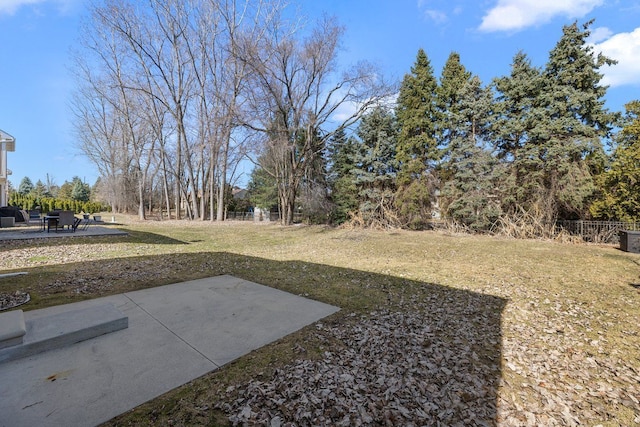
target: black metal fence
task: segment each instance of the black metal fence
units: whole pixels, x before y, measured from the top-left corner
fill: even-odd
[[[619,243],[619,232],[623,230],[640,231],[640,222],[602,221],[588,221],[584,220],[570,221],[563,220],[556,223],[556,232],[565,232],[571,235],[580,237],[587,242],[602,243],[610,243],[615,244]]]
[[[244,212],[227,212],[226,217],[227,220],[248,221],[254,221],[254,211],[246,211]],[[263,212],[259,218],[257,218],[257,221],[265,221],[280,222],[280,216],[278,211],[272,211],[270,212]],[[303,221],[303,216],[299,213],[294,213],[293,222],[295,223],[299,223]]]
[[[229,220],[249,221],[253,221],[254,219],[254,212],[252,211],[248,211],[246,212],[227,212],[226,219]]]
[[[621,230],[640,231],[640,222],[600,221],[574,220],[570,221],[566,220],[556,222],[556,233],[567,233],[572,236],[577,236],[588,242],[619,244],[619,234]],[[227,212],[226,220],[249,221],[254,221],[254,211],[246,211],[244,212]],[[263,217],[258,219],[260,221],[280,221],[278,211],[274,211],[267,214],[263,213]],[[294,223],[301,222],[303,218],[298,212],[294,216]]]

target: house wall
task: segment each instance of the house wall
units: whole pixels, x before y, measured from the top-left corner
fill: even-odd
[[[3,142],[0,145],[0,206],[6,206],[8,201],[8,182],[7,154],[7,144]]]
[[[6,169],[6,160],[7,156],[6,154],[6,150],[4,150],[4,144],[0,144],[0,206],[6,206],[7,202],[7,188],[6,190],[7,185],[6,180],[7,182]]]

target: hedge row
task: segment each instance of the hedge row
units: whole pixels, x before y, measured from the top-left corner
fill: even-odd
[[[38,209],[44,213],[55,210],[70,210],[76,213],[87,213],[87,214],[110,211],[110,206],[95,202],[86,202],[48,197],[37,198],[29,195],[22,195],[17,192],[12,192],[8,201],[10,206],[15,206],[28,211]]]

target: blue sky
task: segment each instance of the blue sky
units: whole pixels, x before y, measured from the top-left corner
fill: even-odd
[[[605,83],[611,86],[606,97],[608,108],[621,112],[625,103],[640,98],[640,0],[327,0],[291,0],[291,5],[298,8],[312,20],[324,13],[335,15],[346,30],[340,60],[345,66],[360,60],[375,62],[390,77],[400,79],[410,70],[419,47],[425,50],[438,77],[450,51],[458,51],[464,66],[488,84],[492,78],[508,74],[513,56],[520,50],[527,53],[535,66],[544,66],[549,52],[561,36],[562,25],[594,19],[592,39],[595,48],[620,62],[614,68],[604,69]],[[8,164],[13,173],[10,179],[16,187],[25,175],[34,182],[48,175],[59,185],[77,175],[92,185],[98,177],[96,170],[75,148],[69,104],[75,83],[69,71],[70,51],[79,38],[79,23],[85,12],[85,0],[0,0],[0,128],[16,137],[16,151],[9,154]]]

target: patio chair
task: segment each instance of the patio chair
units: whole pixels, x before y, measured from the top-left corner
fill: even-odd
[[[15,221],[18,222],[24,222],[24,224],[28,226],[30,217],[27,211],[23,210],[21,210],[19,211],[22,217],[22,221]]]
[[[78,218],[76,218],[73,211],[60,211],[57,220],[55,220],[55,230],[61,229],[64,231],[66,226],[68,231],[75,232],[77,227],[81,220]]]
[[[42,221],[43,221],[40,214],[40,211],[36,210],[30,210],[28,211],[22,211],[23,215],[25,219],[25,223],[28,225],[35,224],[42,225]]]

